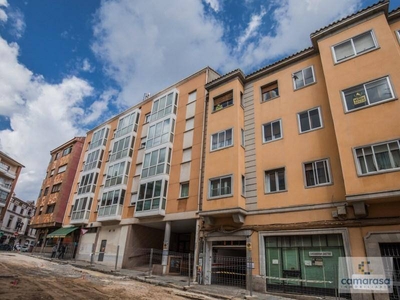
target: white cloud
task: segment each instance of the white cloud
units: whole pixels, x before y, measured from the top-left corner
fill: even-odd
[[[84,119],[82,120],[83,124],[89,124],[95,121],[100,121],[104,120],[105,122],[108,118],[112,117],[109,112],[108,110],[110,102],[112,102],[118,95],[118,91],[117,91],[113,89],[111,89],[104,91],[100,96],[100,100],[96,101],[93,102],[86,110],[86,115]]]
[[[24,16],[20,10],[16,9],[17,10],[11,10],[9,13],[9,17],[11,25],[10,32],[17,38],[23,37],[22,36],[25,30],[26,26],[24,19]]]
[[[8,43],[0,37],[0,94],[2,94],[2,101],[0,101],[0,114],[9,117],[11,130],[0,130],[0,149],[5,152],[25,166],[18,181],[16,189],[17,196],[25,200],[35,200],[41,185],[49,159],[49,152],[53,149],[77,135],[85,135],[81,122],[85,117],[85,113],[82,109],[83,98],[93,94],[93,88],[85,81],[76,77],[65,77],[60,84],[50,84],[45,82],[42,77],[36,76],[24,66],[18,62],[18,45]]]
[[[219,12],[220,10],[220,4],[219,0],[204,0],[215,12]]]
[[[272,17],[275,24],[274,27],[275,33],[270,33],[262,34],[260,29],[262,35],[258,41],[253,43],[249,43],[241,54],[242,60],[241,66],[245,69],[249,69],[254,66],[267,60],[292,54],[307,47],[311,46],[310,34],[318,29],[327,25],[332,22],[352,13],[360,6],[360,0],[308,0],[301,3],[295,0],[278,1],[279,5],[274,11]]]
[[[3,8],[4,7],[8,7],[8,3],[7,0],[0,0],[0,21],[5,23],[6,22],[7,22],[8,17]]]
[[[255,14],[251,16],[250,22],[249,22],[245,31],[238,39],[238,43],[237,50],[235,51],[240,51],[244,44],[252,37],[256,35],[257,31],[260,26],[262,22],[262,18],[266,15],[266,11],[263,7],[260,13],[261,14]]]
[[[222,42],[223,28],[216,21],[205,16],[203,2],[172,0],[167,2],[154,0],[134,2],[127,0],[122,0],[117,2],[103,2],[98,12],[97,21],[93,31],[97,40],[93,46],[93,50],[106,65],[106,72],[116,80],[122,88],[121,100],[126,104],[133,104],[139,102],[145,92],[156,92],[208,65],[219,68],[228,64],[230,58],[228,46]]]
[[[87,58],[85,58],[82,63],[82,71],[88,72],[90,73],[94,72],[95,68],[95,67],[92,66]]]

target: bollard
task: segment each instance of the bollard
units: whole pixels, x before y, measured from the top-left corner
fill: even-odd
[[[117,247],[116,259],[115,266],[115,272],[117,269],[118,260],[119,248],[120,247],[118,244]]]
[[[149,276],[152,276],[152,265],[153,253],[153,249],[152,247],[150,253],[149,268]]]

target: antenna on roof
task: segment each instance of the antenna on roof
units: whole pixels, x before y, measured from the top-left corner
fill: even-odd
[[[149,93],[144,93],[143,100],[145,100],[149,98],[151,94]]]

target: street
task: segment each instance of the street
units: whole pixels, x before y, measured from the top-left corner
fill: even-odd
[[[6,300],[11,299],[95,299],[169,299],[176,300],[180,299],[199,298],[192,293],[148,284],[121,277],[105,274],[90,270],[83,270],[72,266],[68,264],[62,264],[17,253],[11,252],[0,252],[0,299]],[[200,297],[204,299],[212,299],[208,297]]]

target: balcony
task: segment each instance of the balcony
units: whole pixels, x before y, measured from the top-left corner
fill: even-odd
[[[130,124],[130,125],[126,127],[116,131],[114,134],[114,138],[116,139],[122,136],[129,134],[134,130],[134,132],[137,132],[137,129],[138,125],[136,124]]]
[[[0,188],[5,191],[8,192],[12,191],[11,190],[12,184],[10,183],[6,183],[0,182]]]
[[[80,211],[76,211],[72,212],[71,216],[70,223],[75,225],[80,224],[88,224],[89,222],[90,211],[88,210],[82,210]]]
[[[16,176],[15,172],[11,171],[11,170],[10,166],[7,165],[1,162],[0,163],[0,173],[4,175],[9,178],[14,179],[16,178]]]
[[[97,220],[98,222],[115,221],[120,221],[123,207],[123,205],[118,204],[114,204],[112,205],[99,207],[97,216]]]
[[[165,216],[165,212],[166,200],[164,197],[162,200],[162,205],[160,205],[160,198],[153,198],[155,199],[140,200],[136,202],[135,212],[134,217],[138,218],[155,217],[159,216],[161,217]]]

